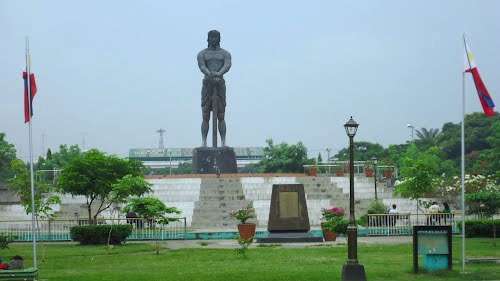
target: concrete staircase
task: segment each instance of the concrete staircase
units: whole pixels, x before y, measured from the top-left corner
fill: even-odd
[[[235,210],[251,205],[252,201],[246,200],[242,185],[238,178],[206,178],[201,180],[201,186],[199,196],[199,200],[195,203],[192,218],[191,227],[200,229],[215,228],[235,228],[239,221],[231,217],[230,213]]]

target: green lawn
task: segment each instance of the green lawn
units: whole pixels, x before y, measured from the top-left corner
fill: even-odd
[[[153,245],[145,243],[131,243],[126,245],[108,249],[103,246],[83,246],[68,244],[46,244],[40,251],[44,257],[41,266],[41,280],[70,280],[74,281],[109,280],[149,280],[187,280],[191,281],[202,280],[253,280],[257,281],[274,280],[340,280],[340,270],[346,258],[346,245],[300,248],[260,247],[249,249],[246,258],[237,255],[233,249],[192,249],[172,250],[164,249],[158,257],[153,251]],[[500,280],[500,265],[486,264],[467,265],[468,275],[459,274],[460,265],[459,252],[460,239],[455,239],[454,248],[454,268],[452,272],[436,274],[412,274],[412,264],[411,245],[360,245],[359,252],[360,261],[364,264],[369,281],[382,280]],[[499,256],[499,248],[492,247],[492,239],[468,239],[468,256]],[[28,258],[31,254],[30,244],[13,244],[9,249],[0,251],[0,255],[7,257],[18,254]]]

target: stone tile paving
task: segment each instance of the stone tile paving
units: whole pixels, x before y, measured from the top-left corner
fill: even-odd
[[[173,241],[161,242],[166,248],[173,249],[198,248],[221,249],[233,249],[239,247],[239,246],[236,240],[171,240]],[[338,237],[336,242],[309,243],[292,243],[270,244],[264,244],[254,243],[249,247],[262,247],[279,246],[285,248],[294,248],[317,247],[342,245],[346,245],[347,241],[345,237]],[[406,236],[395,236],[390,237],[358,237],[358,244],[410,244],[413,238]]]

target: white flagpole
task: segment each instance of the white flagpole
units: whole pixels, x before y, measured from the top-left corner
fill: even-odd
[[[462,273],[465,273],[465,246],[466,248],[465,239],[465,223],[466,219],[465,200],[465,183],[464,185],[465,177],[465,125],[466,99],[465,90],[466,76],[466,72],[464,69],[462,76],[462,111],[461,134],[461,196],[462,218]],[[463,35],[464,47],[468,64],[470,70],[471,68],[471,64],[469,59],[467,46],[465,32]]]
[[[465,171],[465,147],[464,136],[465,132],[464,128],[465,116],[465,79],[466,73],[464,70],[462,77],[462,111],[461,134],[461,196],[462,218],[462,272],[465,273],[465,214],[465,197],[464,199],[465,193],[464,181]]]
[[[34,178],[33,157],[33,153],[32,130],[32,99],[30,75],[30,61],[29,44],[29,40],[30,39],[26,38],[26,66],[27,82],[29,117],[29,150],[30,172],[31,196],[32,220],[32,233],[33,261],[33,266],[36,270],[37,266],[37,258],[36,235],[36,221],[35,198]]]

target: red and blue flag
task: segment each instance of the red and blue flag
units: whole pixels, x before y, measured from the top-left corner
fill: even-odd
[[[495,106],[494,102],[483,81],[479,73],[479,71],[475,63],[474,56],[470,49],[470,47],[464,39],[468,65],[465,71],[471,73],[473,78],[474,83],[477,91],[478,96],[484,112],[486,116],[495,116]]]
[[[34,73],[30,73],[29,78],[29,84],[28,81],[27,72],[23,72],[22,77],[23,75],[24,85],[24,111],[25,123],[29,122],[30,121],[32,116],[33,116],[33,100],[36,94],[37,90]]]

